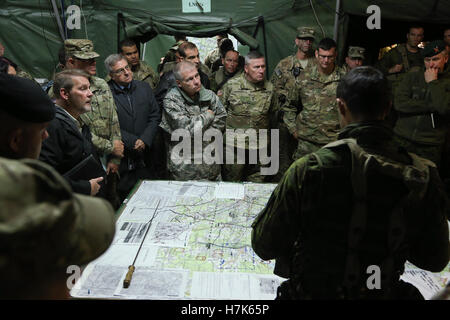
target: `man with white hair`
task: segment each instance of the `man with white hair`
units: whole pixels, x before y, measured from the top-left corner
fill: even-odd
[[[180,133],[185,137],[191,139],[187,143],[188,146],[194,146],[194,137],[198,134],[202,135],[208,129],[215,129],[222,133],[225,128],[226,111],[216,94],[210,90],[206,89],[202,86],[198,69],[194,63],[187,61],[182,61],[175,66],[174,74],[177,86],[171,89],[164,98],[163,105],[161,128],[172,137],[169,138],[168,169],[170,178],[174,180],[211,180],[213,181],[221,179],[221,167],[220,163],[207,164],[202,157],[204,148],[209,143],[201,139],[202,147],[200,151],[195,148],[192,153],[188,155],[184,154],[187,150],[183,150],[183,155],[177,154],[175,147],[180,143],[178,139],[178,133]],[[182,133],[179,129],[185,129]],[[183,138],[183,144],[187,144]]]

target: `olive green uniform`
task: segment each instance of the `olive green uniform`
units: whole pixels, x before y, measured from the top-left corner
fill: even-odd
[[[446,73],[440,74],[438,79],[427,83],[425,82],[424,73],[424,68],[420,71],[406,74],[398,86],[395,98],[395,108],[398,114],[398,119],[394,128],[398,142],[408,150],[434,162],[438,165],[441,163],[441,155],[450,122],[450,74]]]
[[[392,138],[393,133],[390,128],[378,122],[349,124],[340,134],[339,138],[349,140],[336,142],[296,161],[288,170],[270,198],[266,206],[253,222],[252,246],[258,256],[265,260],[276,259],[274,274],[290,279],[280,286],[278,299],[396,299],[421,298],[420,293],[413,287],[399,280],[406,260],[423,269],[438,272],[447,265],[449,258],[449,234],[446,218],[448,211],[447,198],[434,164],[429,161],[399,149]],[[370,275],[366,271],[370,265],[380,266],[381,290],[368,290],[367,280]],[[351,149],[362,151],[359,155]]]

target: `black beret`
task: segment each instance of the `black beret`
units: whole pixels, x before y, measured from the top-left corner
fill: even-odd
[[[53,103],[46,93],[42,90],[38,84],[31,80],[19,77],[1,73],[0,76],[0,98],[1,102],[0,106],[0,110],[21,120],[36,123],[50,122],[55,116],[55,107]]]
[[[432,57],[438,54],[444,50],[445,50],[445,42],[442,40],[434,40],[436,41],[432,41],[426,44],[425,48],[422,51],[422,55],[424,58],[428,57]]]

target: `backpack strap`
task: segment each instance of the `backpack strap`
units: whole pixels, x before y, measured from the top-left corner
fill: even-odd
[[[342,139],[324,146],[327,148],[334,148],[345,144],[351,152],[352,163],[351,178],[354,200],[353,210],[349,225],[348,242],[348,251],[343,281],[343,294],[350,298],[363,294],[365,288],[360,288],[362,274],[358,255],[361,243],[366,230],[368,216],[367,195],[367,179],[370,172],[375,172],[402,180],[409,191],[397,204],[393,209],[388,224],[388,253],[380,268],[382,272],[381,285],[386,295],[389,295],[392,284],[396,282],[400,276],[395,268],[395,259],[399,253],[405,252],[406,238],[405,208],[421,201],[426,193],[429,180],[429,166],[436,167],[433,163],[414,154],[410,154],[413,164],[409,165],[396,162],[382,156],[368,153],[357,144],[355,139]]]

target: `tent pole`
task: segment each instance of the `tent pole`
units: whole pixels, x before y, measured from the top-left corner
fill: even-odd
[[[340,0],[336,0],[336,11],[335,15],[334,30],[334,39],[336,43],[338,40],[338,32],[339,22],[340,16],[339,18],[340,10],[340,6],[341,2]]]
[[[65,41],[65,38],[63,29],[60,18],[60,15],[56,5],[55,0],[51,0],[51,2],[57,23],[60,35],[63,42]]]

